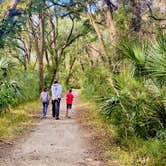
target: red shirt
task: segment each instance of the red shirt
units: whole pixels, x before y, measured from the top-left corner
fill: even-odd
[[[66,103],[68,104],[72,104],[73,100],[74,97],[72,93],[67,93],[66,96]]]

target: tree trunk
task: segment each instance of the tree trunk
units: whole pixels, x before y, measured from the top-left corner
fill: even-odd
[[[131,9],[133,17],[132,18],[130,22],[130,27],[131,31],[135,32],[139,32],[141,27],[141,19],[142,21],[141,14],[140,4],[139,0],[130,0]]]
[[[39,15],[40,23],[40,43],[41,41],[40,46],[40,55],[38,57],[39,65],[39,69],[40,83],[40,90],[41,90],[44,84],[44,75],[43,64],[44,50],[44,19],[43,10],[40,16]]]
[[[69,83],[69,82],[72,75],[72,70],[77,58],[75,57],[70,61],[70,65],[68,74],[66,78],[66,81],[65,82],[68,87]]]
[[[98,37],[98,39],[100,43],[101,48],[104,55],[103,57],[102,55],[102,58],[104,62],[108,62],[108,58],[107,60],[108,56],[105,44],[103,38],[97,25],[96,24],[92,14],[90,13],[88,13],[88,16],[92,25],[95,30]]]
[[[32,33],[32,35],[34,39],[34,45],[37,58],[38,62],[39,76],[39,86],[40,90],[41,90],[44,84],[44,78],[43,63],[44,46],[44,18],[41,14],[39,17],[40,25],[40,38],[39,40],[34,27],[32,18],[30,18],[30,26]],[[39,43],[40,40],[40,45]]]

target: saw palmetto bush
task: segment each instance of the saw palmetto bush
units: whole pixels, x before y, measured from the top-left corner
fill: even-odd
[[[161,33],[153,42],[145,42],[149,44],[147,44],[135,41],[134,43],[129,40],[122,40],[120,44],[120,51],[124,58],[128,60],[128,64],[133,64],[133,70],[127,68],[118,75],[113,76],[114,81],[114,85],[119,94],[118,96],[112,89],[112,93],[104,99],[101,105],[102,111],[107,118],[110,119],[115,126],[117,126],[118,133],[123,137],[124,136],[136,135],[143,138],[154,137],[158,135],[158,133],[165,133],[166,127],[166,84],[166,53],[165,48],[166,44],[165,35]]]
[[[85,78],[83,82],[83,92],[85,96],[89,99],[95,99],[95,101],[98,101],[98,97],[105,97],[108,93],[109,95],[110,88],[108,79],[109,75],[108,71],[105,67],[99,66],[94,66],[91,68],[87,69],[86,73],[85,74]]]
[[[155,81],[159,81],[156,86],[160,86],[162,83],[166,82],[166,34],[164,33],[159,33],[158,37],[157,37],[151,41],[148,41],[144,42],[136,40],[132,40],[128,38],[122,39],[120,43],[119,49],[124,58],[128,59],[133,65],[134,63],[134,76],[142,78],[146,76],[146,80],[148,76],[149,77]]]
[[[134,40],[136,41],[132,41],[128,38],[124,38],[126,39],[122,39],[120,42],[119,48],[120,52],[124,58],[128,59],[130,64],[131,62],[134,66],[134,76],[142,78],[141,77],[145,74],[145,70],[146,58],[147,58],[146,54],[147,48],[147,44],[145,43],[142,44],[141,42]]]
[[[7,109],[9,105],[11,105],[14,101],[17,96],[20,96],[20,88],[18,84],[15,80],[12,80],[9,76],[14,69],[15,67],[15,63],[7,59],[3,59],[3,57],[0,61],[0,112],[1,112]]]
[[[39,97],[39,82],[38,73],[35,71],[28,71],[23,73],[21,72],[15,73],[13,77],[14,77],[17,82],[19,82],[21,92],[22,96],[20,99],[19,97],[17,102],[18,104],[20,103],[34,100]]]
[[[5,81],[1,81],[0,90],[0,112],[1,112],[5,111],[8,107],[9,106],[16,103],[16,99],[19,97],[21,97],[20,88],[18,83],[13,80],[8,81],[4,80]]]
[[[17,70],[17,64],[8,59],[2,58],[0,60],[0,113],[4,112],[5,111],[11,106],[13,106],[19,104],[19,103],[35,99],[38,95],[38,83],[37,74],[34,73],[36,72],[26,73],[22,73],[21,71]],[[34,91],[33,92],[33,93],[30,92]]]
[[[155,81],[157,85],[161,87],[166,85],[166,34],[162,33],[160,33],[159,37],[155,40],[149,45],[149,48],[147,52],[147,62],[145,68],[146,66],[147,73],[153,80],[154,81]]]
[[[114,77],[116,89],[117,89],[119,93],[119,97],[118,98],[115,94],[111,94],[105,98],[104,102],[102,102],[101,107],[102,112],[116,127],[117,125],[117,130],[119,134],[122,138],[124,137],[136,135],[144,138],[156,136],[159,130],[164,130],[166,126],[166,111],[163,103],[161,98],[159,97],[157,98],[150,93],[149,92],[148,88],[145,87],[141,82],[136,79],[128,72],[124,72],[124,73]]]

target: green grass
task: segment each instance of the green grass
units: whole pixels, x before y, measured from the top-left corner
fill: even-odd
[[[16,138],[18,136],[23,134],[27,132],[30,127],[30,126],[35,125],[35,124],[39,118],[35,118],[38,116],[39,112],[41,109],[41,104],[38,102],[40,101],[34,101],[36,102],[27,103],[19,106],[15,108],[11,109],[6,113],[0,114],[0,139],[1,141],[12,140]]]
[[[81,105],[83,106],[80,107],[84,107],[86,111],[83,116],[85,125],[89,128],[93,129],[97,138],[93,143],[97,146],[98,150],[101,149],[103,158],[107,161],[109,166],[117,165],[118,166],[143,166],[141,165],[148,166],[164,166],[166,162],[166,142],[160,141],[157,139],[149,139],[145,140],[141,138],[135,137],[137,136],[126,139],[121,139],[121,136],[118,135],[115,130],[116,126],[111,125],[97,110],[95,104],[89,103],[87,103],[86,106]]]

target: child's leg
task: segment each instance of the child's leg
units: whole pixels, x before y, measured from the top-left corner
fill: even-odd
[[[66,102],[66,118],[68,115],[68,104]]]
[[[72,110],[72,103],[70,107],[70,113]]]
[[[70,119],[70,113],[71,109],[69,107],[68,112],[68,116]]]
[[[46,102],[45,105],[45,116],[46,118],[48,107],[48,102]]]
[[[43,118],[45,114],[45,103],[43,101],[42,105],[43,103],[42,115]]]
[[[70,114],[72,106],[72,104],[69,104],[68,109],[68,117],[71,118],[69,114]]]
[[[66,110],[66,117],[68,117],[68,107]]]
[[[55,100],[52,100],[52,116],[55,117]]]
[[[44,109],[43,116],[45,119],[46,115],[47,103],[45,101],[44,104]]]

